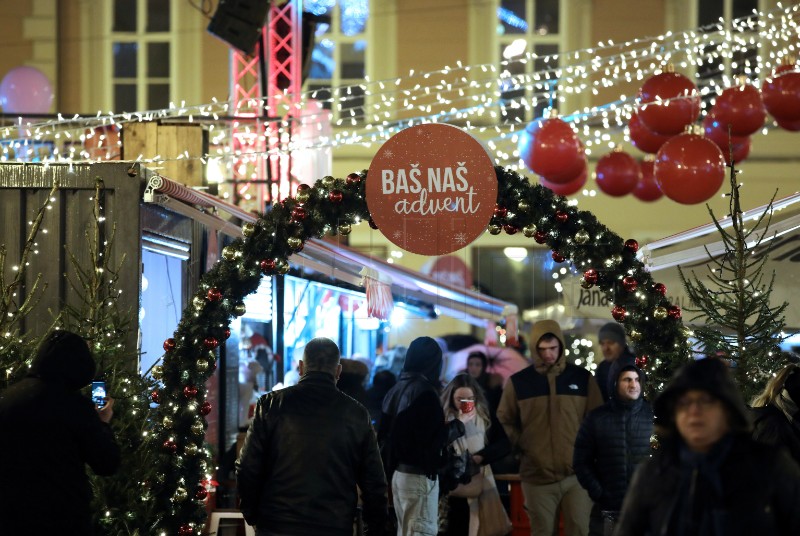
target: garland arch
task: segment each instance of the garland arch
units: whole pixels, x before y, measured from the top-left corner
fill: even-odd
[[[165,340],[163,364],[154,371],[163,386],[152,392],[154,425],[146,448],[154,449],[157,468],[155,482],[144,483],[143,496],[153,501],[159,517],[153,524],[157,534],[186,536],[200,533],[205,519],[206,488],[202,485],[210,469],[209,456],[203,444],[206,425],[203,417],[212,410],[206,399],[205,383],[216,367],[216,348],[230,336],[229,320],[245,313],[243,298],[256,290],[263,275],[283,275],[289,271],[288,256],[302,249],[305,240],[330,233],[349,235],[351,226],[365,220],[375,229],[366,204],[365,189],[367,170],[339,179],[325,176],[312,187],[302,185],[295,196],[273,205],[270,211],[243,227],[243,236],[222,249],[222,258],[203,277],[172,338]],[[662,385],[690,355],[686,329],[682,325],[680,309],[667,301],[665,285],[655,282],[636,255],[638,244],[632,239],[624,240],[599,222],[593,214],[570,206],[565,198],[540,185],[533,185],[514,171],[495,166],[498,183],[497,205],[487,231],[493,235],[521,233],[550,248],[555,262],[570,262],[584,273],[581,283],[584,288],[597,287],[616,305],[610,312],[636,343],[640,363],[648,372],[650,386]]]

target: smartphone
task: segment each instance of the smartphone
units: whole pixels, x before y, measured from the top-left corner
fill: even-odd
[[[100,408],[104,407],[106,405],[107,399],[106,382],[102,381],[93,381],[91,388],[91,394],[92,400],[97,407]]]

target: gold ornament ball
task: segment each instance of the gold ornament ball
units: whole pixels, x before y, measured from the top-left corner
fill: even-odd
[[[159,380],[163,378],[163,366],[161,365],[157,365],[152,369],[151,374],[154,379]]]
[[[321,180],[323,186],[327,188],[332,187],[335,181],[335,178],[331,176],[324,176]]]
[[[350,224],[343,224],[339,225],[338,230],[339,234],[344,235],[349,235],[351,232],[352,228]]]
[[[302,190],[299,190],[296,194],[295,199],[296,199],[298,203],[303,204],[307,202],[310,198],[310,189],[306,189]]]
[[[169,416],[165,416],[162,421],[162,425],[166,428],[172,428],[173,424],[173,419]]]
[[[529,211],[530,207],[529,203],[525,201],[520,201],[517,206],[517,210],[522,213],[526,213]]]
[[[238,302],[234,307],[234,311],[233,311],[236,316],[241,316],[245,314],[246,312],[246,307],[244,303],[242,302]]]
[[[638,341],[642,339],[642,333],[637,330],[633,330],[630,332],[630,336],[633,341]]]
[[[242,230],[243,235],[248,237],[252,235],[256,229],[255,225],[251,222],[248,222],[243,225]]]
[[[207,360],[203,359],[198,359],[196,363],[197,370],[203,372],[207,370],[209,366],[209,364]]]
[[[529,238],[533,237],[537,230],[537,226],[534,224],[529,224],[531,225],[524,226],[522,230],[523,230],[523,234],[528,238]]]
[[[198,449],[197,445],[193,443],[190,443],[186,445],[184,450],[186,455],[193,456],[197,454],[199,449]]]
[[[197,309],[202,309],[205,305],[206,301],[203,297],[199,296],[195,296],[192,301],[193,306]]]
[[[175,492],[174,497],[174,498],[176,502],[182,502],[186,500],[188,496],[186,489],[178,487]]]
[[[237,252],[238,253],[236,249],[230,246],[225,246],[222,250],[222,257],[227,260],[230,261],[234,260],[237,256]]]
[[[668,314],[667,309],[664,307],[659,306],[655,309],[654,313],[654,317],[659,320],[663,320],[663,319],[667,318]]]
[[[491,223],[488,227],[488,232],[492,235],[499,235],[502,231],[502,227],[498,225],[492,224]]]
[[[194,434],[198,435],[202,435],[205,431],[204,426],[202,422],[195,422],[195,423],[191,425],[191,430]]]
[[[288,237],[287,242],[288,246],[293,250],[297,250],[301,248],[303,244],[303,240],[301,238],[293,237]]]
[[[289,272],[290,268],[289,264],[284,260],[280,260],[276,261],[276,267],[275,269],[278,274],[284,275]]]
[[[589,241],[590,237],[588,232],[584,230],[579,230],[575,235],[575,242],[582,245],[587,243]]]

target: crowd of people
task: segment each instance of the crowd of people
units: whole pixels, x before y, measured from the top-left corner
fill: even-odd
[[[261,395],[235,466],[240,510],[259,536],[384,534],[498,536],[509,534],[512,526],[495,477],[499,470],[518,474],[532,536],[554,536],[561,529],[566,536],[711,535],[800,535],[800,364],[787,364],[747,407],[725,361],[710,356],[684,365],[651,403],[644,396],[647,375],[637,367],[619,325],[607,324],[598,333],[604,359],[595,374],[566,360],[563,330],[551,319],[534,323],[530,339],[531,365],[503,379],[491,373],[485,353],[469,353],[463,371],[442,384],[443,347],[431,337],[418,337],[405,349],[398,375],[388,367],[375,373],[367,390],[368,368],[358,360],[343,360],[335,342],[321,337],[308,342],[298,363],[298,384]],[[87,463],[97,475],[113,474],[121,460],[109,423],[113,414],[113,399],[99,409],[79,391],[91,381],[96,368],[87,343],[77,335],[61,331],[45,337],[26,378],[0,394],[0,511],[6,527],[21,533],[91,534]],[[59,448],[53,451],[47,438],[58,429]],[[59,515],[36,516],[42,504]]]

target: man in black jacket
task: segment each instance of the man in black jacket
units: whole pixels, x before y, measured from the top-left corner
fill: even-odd
[[[374,432],[366,408],[335,388],[341,370],[339,348],[328,338],[316,338],[307,343],[299,365],[301,377],[297,385],[267,394],[259,399],[253,421],[247,433],[236,467],[241,510],[247,522],[256,527],[258,536],[352,536],[357,508],[357,490],[360,489],[367,534],[381,534],[387,515],[387,486]]]
[[[640,369],[631,364],[620,367],[612,384],[613,397],[602,406],[589,413],[579,429],[575,444],[573,465],[580,484],[586,489],[594,503],[590,519],[589,536],[605,536],[603,511],[614,518],[621,508],[623,499],[637,465],[650,456],[650,440],[653,429],[653,413],[649,403],[643,398],[644,376]]]
[[[610,399],[614,394],[612,386],[616,378],[611,374],[612,365],[619,361],[623,364],[635,364],[635,356],[628,347],[624,329],[618,322],[610,322],[603,325],[598,332],[598,340],[604,358],[598,365],[594,373],[604,402]]]
[[[398,535],[435,535],[438,531],[438,506],[439,484],[437,477],[443,447],[447,438],[443,412],[437,392],[442,365],[442,352],[435,340],[429,337],[419,337],[410,344],[398,382],[386,395],[383,406],[379,439],[384,447],[387,474],[391,477],[393,503],[398,524]]]
[[[109,424],[113,414],[111,399],[102,409],[97,409],[89,398],[78,392],[95,378],[95,364],[87,344],[79,335],[65,331],[52,331],[42,342],[26,377],[0,394],[0,528],[1,534],[85,536],[93,534],[90,508],[92,493],[85,467],[87,463],[96,475],[112,475],[120,465],[120,453]]]

